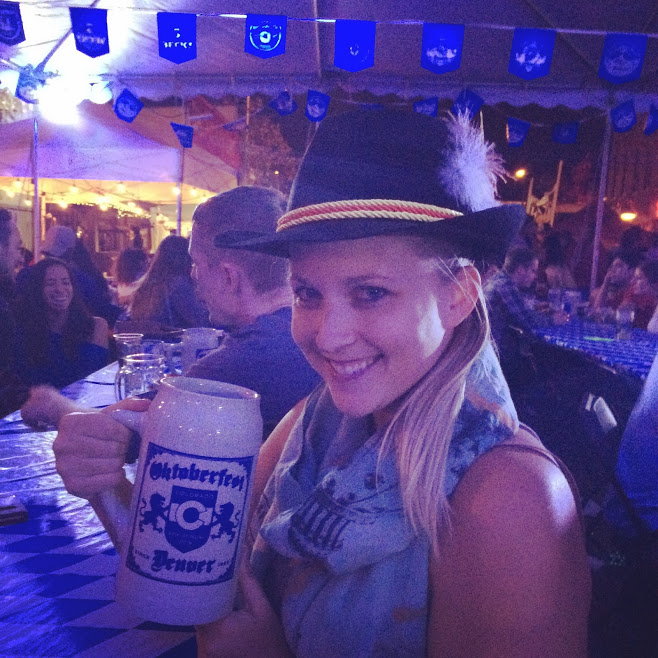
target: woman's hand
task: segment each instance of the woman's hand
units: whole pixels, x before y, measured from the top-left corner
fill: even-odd
[[[239,584],[242,607],[217,621],[197,627],[198,654],[200,658],[211,658],[218,655],[227,658],[278,658],[292,655],[287,646],[281,623],[256,579],[247,568],[242,568],[239,578]]]

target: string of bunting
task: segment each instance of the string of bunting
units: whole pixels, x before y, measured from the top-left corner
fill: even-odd
[[[460,69],[464,40],[465,25],[430,23],[419,21],[369,21],[322,18],[294,18],[281,15],[167,12],[156,12],[159,56],[179,65],[197,58],[197,16],[245,19],[244,52],[260,58],[271,58],[285,53],[288,20],[334,23],[335,33],[334,67],[354,73],[374,66],[376,28],[378,23],[422,25],[422,44],[419,56],[421,67],[438,75]],[[601,78],[613,84],[631,82],[640,78],[649,38],[658,38],[658,34],[608,33],[594,30],[525,28],[502,25],[472,23],[468,26],[514,31],[508,68],[511,74],[528,81],[549,75],[557,32],[605,36],[598,73]],[[106,8],[69,7],[71,27],[77,50],[93,58],[108,54],[110,50]],[[20,44],[26,39],[20,11],[20,3],[0,0],[0,42],[10,45]],[[637,123],[637,117],[633,100],[627,100],[609,111],[614,131],[627,132]],[[120,119],[132,123],[144,105],[129,89],[124,89],[115,100],[114,111]],[[19,75],[15,95],[30,104],[37,101],[36,87],[43,82],[44,72],[40,78],[27,66]],[[319,122],[326,116],[331,96],[317,90],[308,90],[305,113],[310,122]],[[465,89],[455,99],[451,111],[476,115],[485,100],[471,90]],[[528,122],[510,116],[507,120],[507,136],[510,146],[522,146],[531,126]],[[552,137],[557,143],[574,144],[578,138],[578,121],[553,124]],[[281,115],[292,114],[298,107],[289,91],[284,91],[268,104]],[[172,128],[185,149],[193,144],[193,127],[172,122]],[[438,96],[414,102],[414,111],[432,116],[438,114]],[[658,129],[658,108],[652,103],[644,130],[648,136]],[[243,118],[224,126],[230,130],[242,129],[246,124]],[[129,7],[137,12],[146,8]]]

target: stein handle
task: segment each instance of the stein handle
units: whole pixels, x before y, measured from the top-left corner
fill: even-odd
[[[130,502],[122,500],[113,490],[100,492],[98,498],[101,509],[96,510],[101,520],[108,529],[109,534],[118,552],[123,549],[124,540],[128,535],[131,523]],[[133,432],[128,445],[126,456],[126,462],[131,464],[135,461],[139,449],[140,437],[145,420],[146,412],[139,412],[123,409],[116,409],[108,413],[112,418],[126,427]]]

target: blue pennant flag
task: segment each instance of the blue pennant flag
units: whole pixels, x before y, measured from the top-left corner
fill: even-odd
[[[468,89],[465,89],[458,95],[453,104],[451,111],[454,115],[460,114],[466,114],[471,119],[480,109],[484,102],[482,98],[474,92]]]
[[[335,38],[334,67],[354,72],[373,67],[374,61],[376,23],[370,21],[340,20],[335,21]]]
[[[421,66],[430,71],[439,74],[456,70],[460,67],[463,45],[464,25],[424,23],[423,28],[421,60]]]
[[[83,8],[69,7],[72,28],[77,50],[93,58],[107,54],[110,52],[107,23],[107,10],[94,8]]]
[[[636,80],[640,77],[647,45],[647,35],[635,34],[608,34],[605,40],[599,70],[599,77],[616,84]]]
[[[565,123],[558,123],[553,126],[552,135],[553,142],[564,144],[573,144],[577,141],[578,127],[578,122],[567,122]]]
[[[16,2],[0,1],[0,42],[9,45],[16,45],[26,40],[25,37],[20,10],[20,4]]]
[[[228,131],[235,132],[245,130],[248,126],[246,117],[242,117],[230,122],[222,125],[223,129]]]
[[[634,103],[632,99],[616,106],[610,113],[613,128],[615,132],[626,132],[632,129],[637,120]]]
[[[522,146],[527,135],[531,124],[525,121],[510,117],[507,120],[506,135],[509,146],[514,147],[518,147]]]
[[[286,44],[287,16],[248,14],[246,19],[245,34],[245,52],[261,58],[270,58],[285,53]]]
[[[278,97],[269,102],[269,106],[278,112],[282,116],[289,115],[296,111],[297,105],[287,90],[280,93]]]
[[[318,122],[323,120],[326,116],[330,100],[330,96],[321,92],[313,90],[308,90],[305,114],[308,119],[313,122]]]
[[[644,131],[644,135],[650,135],[658,129],[658,107],[651,103],[650,109],[645,126]]]
[[[178,139],[182,147],[187,148],[191,148],[193,144],[193,134],[194,130],[192,126],[177,123],[173,122],[169,122]]]
[[[197,58],[197,51],[196,14],[160,12],[157,15],[159,50],[160,57],[178,64],[180,64]]]
[[[509,72],[523,79],[530,80],[549,75],[556,34],[555,30],[519,28],[515,28],[509,63]]]
[[[416,113],[424,114],[429,116],[436,117],[438,114],[438,97],[431,97],[414,102],[413,106]]]
[[[117,116],[124,121],[131,123],[137,116],[144,106],[144,105],[139,99],[127,89],[124,89],[117,98],[114,104],[114,111]]]

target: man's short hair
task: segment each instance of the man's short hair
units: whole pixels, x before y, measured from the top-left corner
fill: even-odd
[[[507,252],[504,264],[504,270],[509,274],[513,274],[520,267],[528,268],[533,262],[538,260],[538,257],[532,249],[525,247],[516,247],[511,249]]]
[[[277,220],[285,211],[285,198],[278,191],[254,186],[240,186],[211,198],[197,207],[193,216],[195,236],[200,238],[201,247],[210,265],[215,265],[222,261],[228,260],[242,266],[256,292],[266,292],[286,285],[288,268],[286,259],[244,250],[230,249],[221,249],[214,246],[214,237],[230,230],[255,232],[266,235],[275,233]]]

